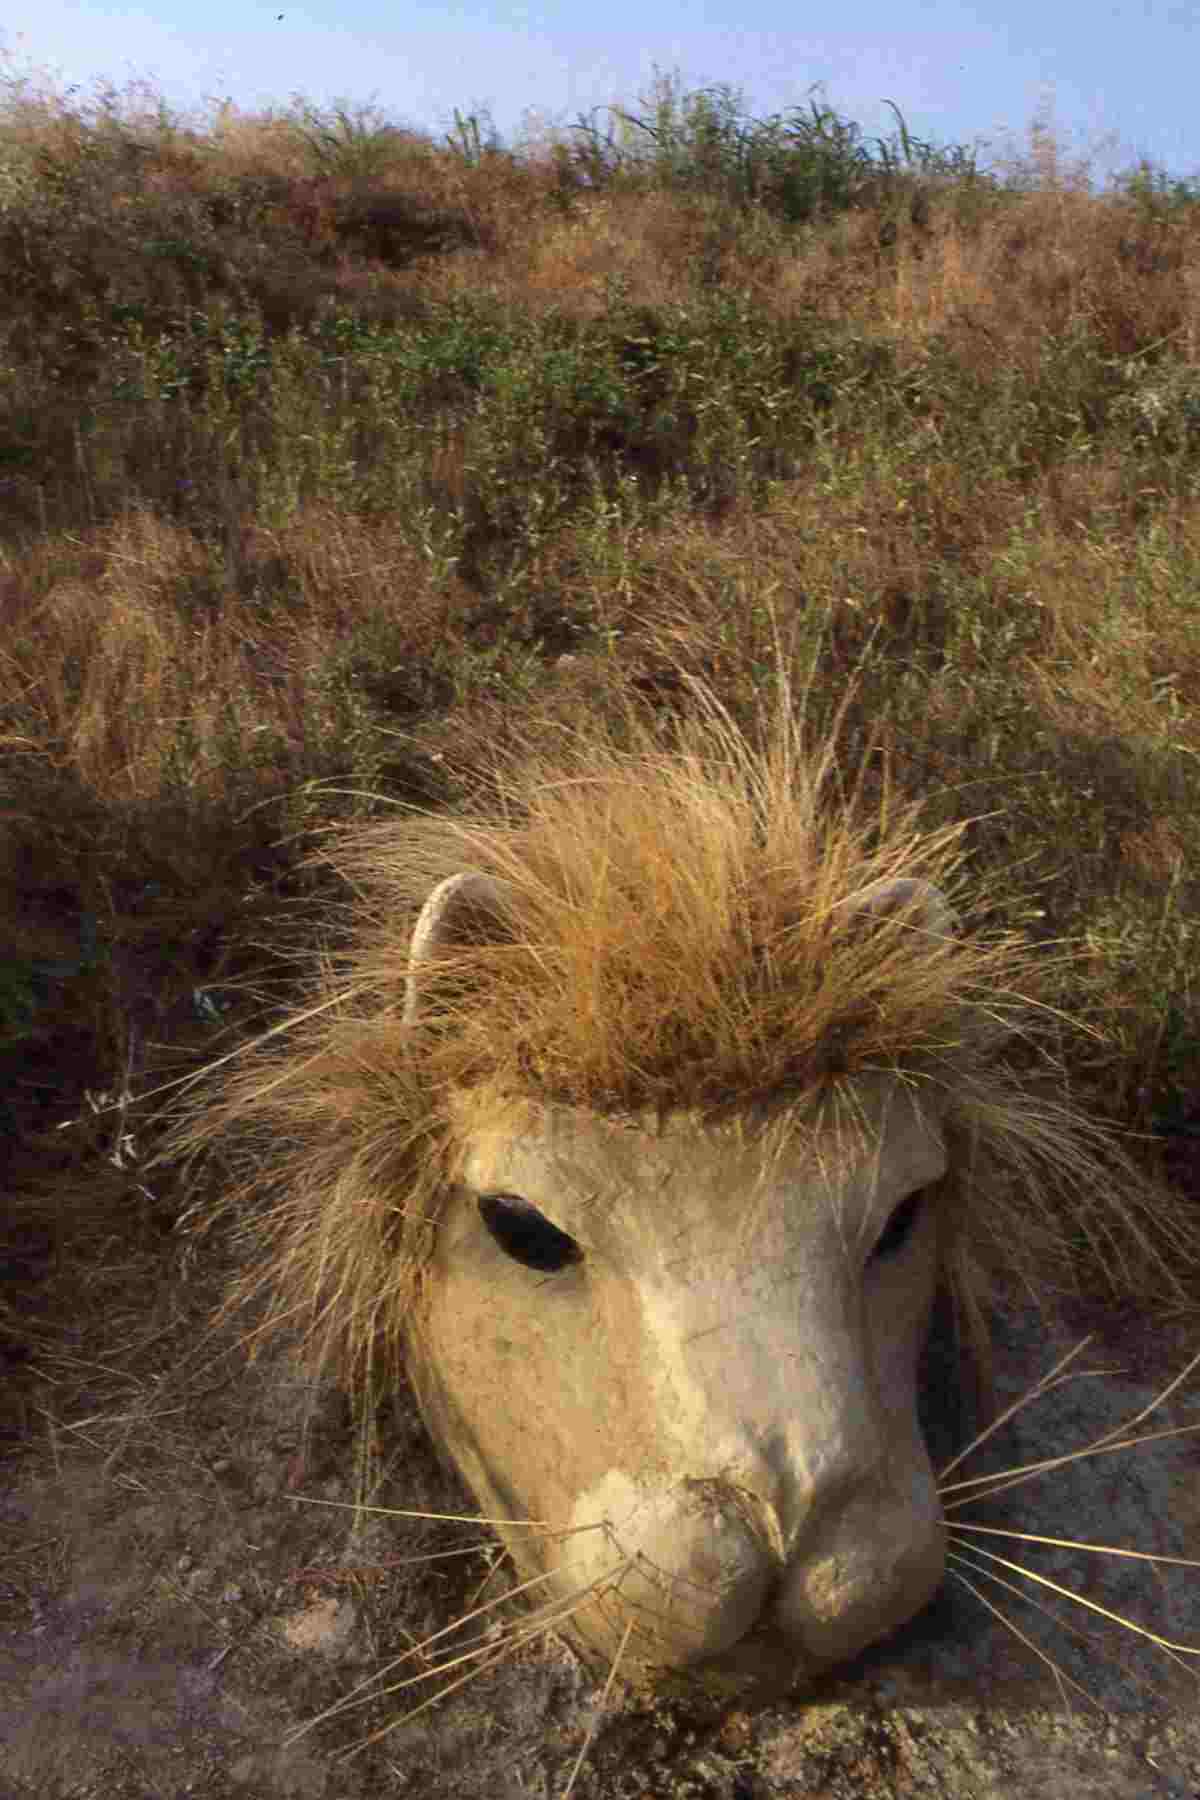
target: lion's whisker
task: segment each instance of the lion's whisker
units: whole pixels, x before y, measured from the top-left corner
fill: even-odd
[[[1084,1541],[1064,1539],[1021,1531],[956,1520],[953,1527],[954,1533],[964,1531],[1009,1538],[1031,1543],[1159,1564],[1200,1568],[1200,1560],[1134,1550],[1110,1545],[1099,1545]]]
[[[1054,1612],[1034,1595],[1027,1592],[971,1557],[975,1546],[959,1545],[951,1554],[955,1562],[971,1569],[983,1578],[1004,1589],[1024,1604],[1040,1612],[1062,1630],[1090,1645],[1094,1653],[1105,1661],[1120,1667],[1123,1676],[1157,1695],[1160,1691],[1153,1682],[1121,1661],[1107,1648],[1097,1633],[1084,1630],[1081,1626]],[[1182,1658],[1164,1645],[1156,1646],[1167,1659],[1189,1674],[1197,1673]]]
[[[554,1579],[555,1571],[545,1571],[506,1593],[477,1607],[393,1658],[384,1668],[373,1672],[331,1706],[304,1723],[288,1736],[287,1743],[291,1744],[316,1726],[355,1703],[362,1704],[374,1696],[366,1695],[363,1701],[356,1702],[355,1697],[376,1684],[407,1660],[428,1652],[430,1646],[448,1635],[458,1631],[472,1619],[492,1610],[517,1594]]]
[[[1131,1619],[1095,1601],[1077,1593],[1046,1576],[979,1546],[972,1546],[975,1555],[1006,1569],[1025,1579],[1047,1588],[1072,1602],[1107,1619],[1134,1634],[1145,1638],[1163,1650],[1172,1650],[1183,1656],[1200,1657],[1200,1647],[1175,1642],[1160,1635]]]
[[[1098,1702],[1076,1681],[1065,1673],[1056,1662],[979,1590],[976,1584],[956,1568],[954,1576],[1002,1625],[1051,1670],[1059,1687],[1059,1691],[1065,1706],[1070,1711],[1064,1684],[1071,1686],[1090,1704],[1103,1711]]]
[[[630,1618],[614,1656],[604,1688],[585,1737],[571,1771],[561,1800],[569,1800],[576,1781],[592,1743],[600,1720],[604,1713],[617,1675],[618,1669],[634,1626],[634,1620]]]
[[[1059,1456],[1043,1459],[1013,1468],[962,1479],[939,1489],[939,1495],[954,1494],[964,1489],[978,1489],[976,1493],[964,1494],[948,1502],[943,1501],[944,1510],[978,1499],[986,1499],[1032,1479],[1036,1476],[1085,1458],[1137,1447],[1145,1444],[1200,1431],[1200,1422],[1193,1424],[1165,1428],[1133,1437],[1110,1442],[1107,1434],[1093,1443]]]
[[[306,1504],[386,1517],[495,1526],[526,1528],[540,1532],[551,1538],[564,1538],[581,1533],[604,1528],[604,1521],[585,1525],[569,1527],[555,1527],[542,1520],[484,1516],[478,1513],[468,1514],[415,1510],[373,1505],[351,1501],[340,1501],[318,1496],[295,1494],[288,1498]]]
[[[1009,1419],[1049,1391],[1067,1367],[1091,1342],[1095,1334],[1089,1334],[1063,1356],[1046,1375],[1006,1408],[942,1467],[937,1476],[940,1489],[947,1475],[994,1435]]]
[[[479,1645],[420,1674],[380,1690],[368,1698],[383,1699],[478,1658],[477,1666],[429,1697],[409,1712],[389,1722],[345,1752],[340,1760],[347,1761],[428,1710],[459,1688],[567,1621],[595,1594],[602,1594],[625,1570],[626,1564],[598,1578],[561,1602],[551,1603],[530,1617],[505,1626],[498,1642]],[[335,1714],[345,1709],[336,1705],[331,1711]]]
[[[387,1571],[465,1557],[485,1555],[498,1549],[495,1539],[477,1540],[464,1546],[408,1556],[385,1555],[374,1559],[364,1559],[362,1563],[355,1564],[348,1558],[338,1566],[338,1572],[344,1576],[358,1570],[378,1569]],[[299,1569],[291,1578],[296,1581],[308,1579],[323,1572],[328,1573],[328,1565],[312,1565],[311,1569]]]
[[[1172,1380],[1135,1415],[1076,1450],[1057,1457],[1043,1459],[1011,1469],[946,1482],[944,1477],[1004,1422],[1040,1398],[1063,1378],[1061,1372],[1091,1339],[1086,1337],[1060,1360],[1051,1373],[1003,1412],[988,1430],[978,1435],[962,1452],[943,1467],[937,1481],[945,1512],[971,1498],[989,1498],[1038,1475],[1081,1459],[1186,1434],[1200,1430],[1200,1423],[1181,1425],[1132,1436],[1127,1435],[1162,1406],[1200,1364],[1200,1352],[1193,1356]],[[964,1493],[966,1489],[979,1490],[974,1496]],[[959,1496],[947,1502],[946,1496],[952,1494]]]

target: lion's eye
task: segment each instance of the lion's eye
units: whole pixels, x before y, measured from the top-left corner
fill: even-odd
[[[923,1200],[923,1192],[918,1188],[895,1207],[871,1253],[871,1261],[891,1258],[902,1249],[911,1235],[920,1213]]]
[[[542,1272],[555,1272],[582,1259],[583,1252],[574,1239],[559,1229],[534,1206],[518,1196],[507,1194],[482,1195],[478,1201],[480,1215],[493,1240],[512,1259],[528,1268]]]

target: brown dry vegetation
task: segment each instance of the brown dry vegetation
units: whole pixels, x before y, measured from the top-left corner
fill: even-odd
[[[560,718],[633,690],[655,711],[677,706],[679,672],[700,674],[741,719],[774,668],[778,643],[810,670],[813,723],[835,728],[848,769],[873,739],[932,829],[958,822],[981,910],[968,924],[1017,931],[1056,953],[1047,998],[1087,1029],[1062,1026],[1057,1055],[1070,1099],[1134,1135],[1128,1147],[1177,1222],[1195,1206],[1200,790],[1200,198],[1145,167],[1102,193],[1060,170],[1046,135],[1006,175],[982,175],[970,155],[897,140],[871,153],[827,110],[747,129],[725,95],[662,94],[640,117],[507,150],[465,117],[445,144],[394,128],[367,109],[174,120],[152,94],[69,100],[13,83],[0,110],[0,908],[0,1049],[12,1235],[0,1335],[13,1357],[14,1429],[128,1395],[181,1320],[145,1317],[144,1295],[177,1252],[170,1230],[194,1194],[148,1168],[164,1085],[231,1051],[301,990],[286,960],[337,934],[342,887],[304,859],[323,827],[454,799],[539,707]]]

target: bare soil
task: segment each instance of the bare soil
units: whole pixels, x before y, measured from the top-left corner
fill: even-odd
[[[600,1716],[601,1681],[555,1639],[529,1648],[404,1724],[404,1714],[462,1669],[391,1695],[376,1690],[430,1668],[427,1652],[386,1673],[397,1657],[499,1587],[499,1556],[476,1526],[355,1512],[356,1423],[336,1394],[313,1394],[281,1358],[250,1363],[237,1345],[205,1335],[203,1293],[182,1266],[156,1296],[157,1333],[124,1408],[109,1390],[93,1415],[78,1395],[69,1418],[42,1404],[0,1496],[0,1796],[5,1800],[367,1800],[383,1795],[472,1800],[552,1800],[564,1794],[590,1728],[595,1731],[572,1792],[586,1800],[883,1800],[912,1795],[988,1800],[1045,1793],[1066,1800],[1194,1800],[1200,1793],[1200,1658],[1169,1658],[1047,1590],[1039,1597],[1095,1639],[1081,1642],[997,1587],[989,1597],[1060,1664],[1059,1677],[954,1580],[921,1619],[818,1691],[721,1703],[696,1695],[614,1695]],[[1200,1557],[1200,1439],[1185,1436],[1068,1465],[963,1515],[1053,1536]],[[1108,1319],[1076,1375],[1015,1420],[986,1454],[994,1467],[1060,1454],[1135,1415],[1196,1347],[1194,1329]],[[1044,1547],[1016,1546],[1020,1561],[1176,1640],[1200,1645],[1200,1571]],[[375,1506],[470,1513],[467,1497],[440,1465],[407,1401],[375,1447]],[[1003,1399],[1027,1389],[1096,1317],[1049,1326],[1014,1308],[1001,1325],[998,1376]],[[1200,1381],[1173,1396],[1150,1426],[1200,1422]],[[1009,1540],[980,1537],[979,1546],[1010,1556]],[[448,1560],[411,1561],[451,1549],[466,1552]]]

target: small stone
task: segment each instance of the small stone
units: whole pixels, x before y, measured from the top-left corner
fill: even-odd
[[[340,1601],[331,1596],[317,1601],[280,1622],[280,1630],[285,1641],[294,1649],[319,1652],[326,1655],[335,1655],[345,1650],[358,1622],[355,1605],[348,1600]]]

